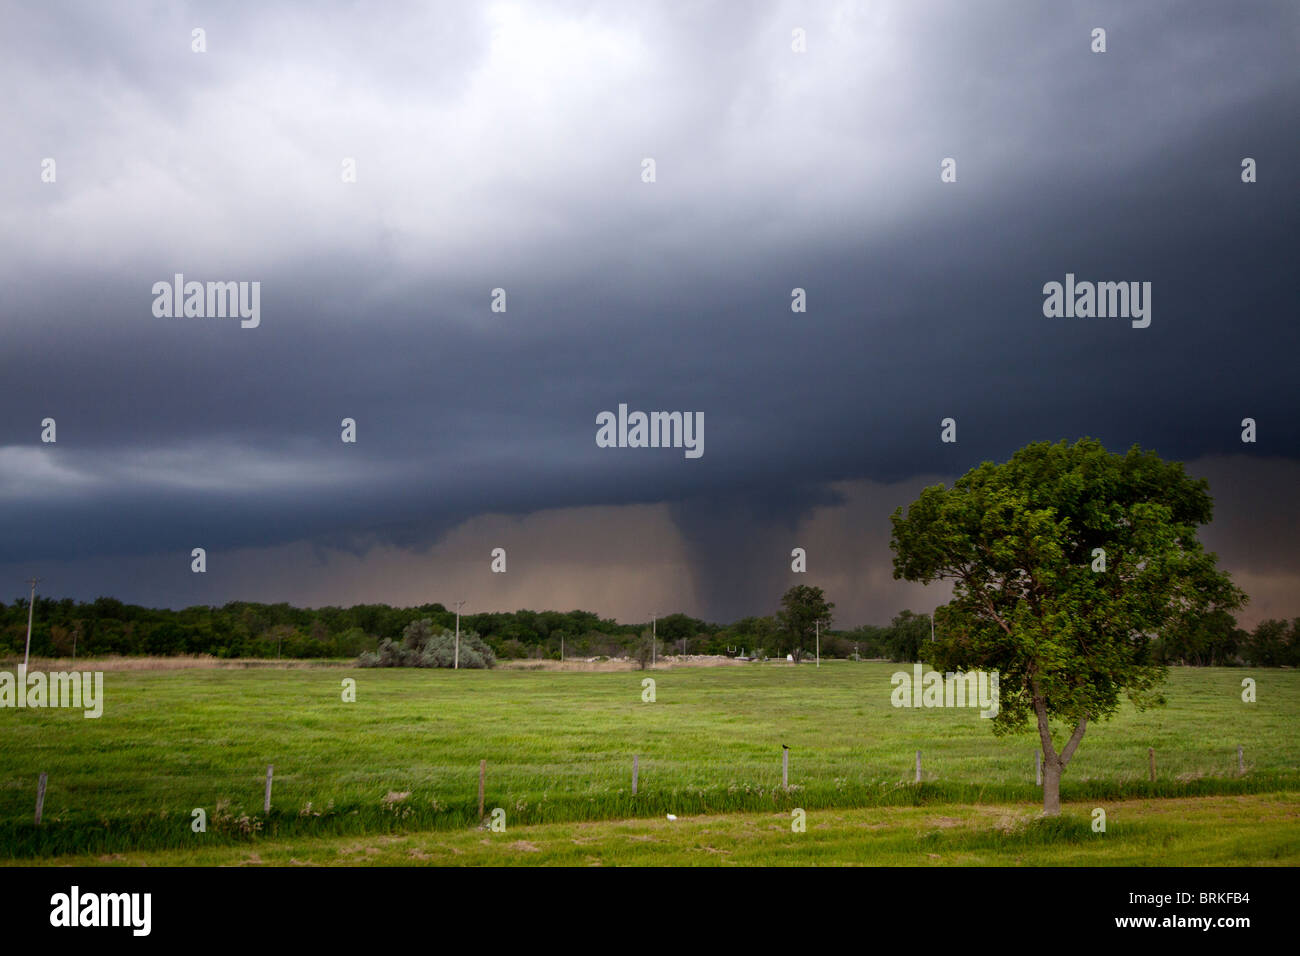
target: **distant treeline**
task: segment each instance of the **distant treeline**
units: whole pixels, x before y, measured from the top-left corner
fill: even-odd
[[[1232,613],[1216,610],[1170,627],[1151,642],[1150,651],[1153,660],[1160,664],[1202,666],[1300,666],[1300,620],[1263,620],[1251,631],[1240,628]],[[924,643],[931,639],[931,624],[929,615],[903,611],[886,627],[862,627],[843,636],[851,640],[862,638],[863,655],[880,656],[894,661],[909,662],[924,659]]]
[[[203,654],[223,658],[350,658],[376,649],[383,638],[399,639],[406,625],[428,617],[436,627],[455,628],[456,614],[439,603],[401,609],[382,604],[310,609],[236,601],[220,607],[197,606],[179,610],[145,608],[105,597],[88,602],[37,597],[30,653],[40,657]],[[636,656],[650,632],[651,622],[625,624],[584,611],[524,611],[461,615],[461,630],[476,632],[500,659],[559,658],[562,644],[565,657]],[[1219,611],[1172,629],[1155,640],[1151,650],[1159,662],[1199,665],[1295,666],[1300,663],[1300,617],[1290,622],[1267,619],[1250,632],[1240,629],[1230,613]],[[776,616],[744,618],[729,625],[714,624],[679,613],[657,619],[658,653],[782,656],[795,650]],[[843,658],[885,658],[899,662],[919,660],[930,637],[930,616],[903,610],[888,625],[822,632],[821,656]],[[0,603],[0,655],[23,654],[29,603],[21,597],[11,604]]]

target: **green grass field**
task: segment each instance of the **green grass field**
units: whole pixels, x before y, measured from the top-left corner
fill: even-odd
[[[612,840],[622,827],[676,826],[683,839],[697,816],[727,838],[731,862],[786,862],[781,841],[746,848],[745,828],[773,825],[788,843],[790,808],[808,810],[810,862],[867,862],[848,835],[897,819],[901,843],[871,862],[927,862],[909,854],[932,818],[954,819],[961,825],[937,828],[935,851],[950,863],[976,859],[1006,835],[984,819],[1033,812],[1042,799],[1033,779],[1035,737],[996,738],[975,709],[894,709],[890,703],[892,664],[835,662],[820,667],[769,665],[620,672],[355,670],[351,669],[111,671],[105,674],[105,715],[94,721],[68,710],[0,710],[0,854],[11,860],[90,859],[134,852],[162,862],[239,862],[252,854],[283,863],[320,854],[337,863],[341,837],[385,838],[395,849],[342,862],[410,862],[439,856],[418,842],[458,847],[464,857],[445,862],[584,862],[578,851],[497,856],[490,842],[535,825],[539,845],[574,839],[575,824],[602,820]],[[1058,843],[1087,855],[1087,810],[1124,803],[1131,820],[1116,815],[1106,838],[1137,861],[1146,847],[1164,864],[1228,862],[1207,849],[1222,809],[1167,814],[1140,798],[1203,798],[1206,807],[1238,806],[1241,826],[1229,842],[1236,862],[1294,862],[1300,773],[1300,673],[1276,670],[1174,669],[1166,686],[1167,707],[1139,714],[1126,707],[1115,720],[1091,726],[1061,788],[1079,819],[1055,829],[1024,824],[1025,862],[1057,862],[1041,847]],[[684,844],[658,854],[651,839],[597,856],[597,862],[708,862]],[[507,835],[476,829],[479,760],[487,759],[486,807],[506,810]],[[49,774],[43,825],[32,824],[38,774]],[[266,764],[276,765],[272,812],[261,813]],[[781,744],[791,746],[789,793],[781,790]],[[1241,679],[1257,681],[1258,703],[1241,702]],[[207,810],[208,833],[191,832],[192,809]],[[357,703],[341,701],[342,679],[357,680]],[[631,795],[632,754],[640,754],[640,793]],[[1156,749],[1158,780],[1147,781],[1147,746]],[[643,703],[641,680],[656,679],[656,702]],[[917,749],[923,752],[923,783],[912,784]],[[1236,745],[1245,746],[1246,775],[1237,775]]]
[[[722,865],[1029,866],[1166,866],[1172,859],[1185,866],[1300,865],[1300,794],[1277,793],[1260,795],[1108,801],[1105,833],[1091,829],[1091,803],[1067,805],[1059,821],[1044,821],[1026,807],[998,805],[860,808],[809,812],[803,832],[793,832],[789,813],[773,812],[608,821],[507,826],[502,832],[467,829],[263,839],[235,844],[211,844],[197,838],[181,849],[134,851],[59,857],[60,865],[233,866],[444,865],[463,866]]]

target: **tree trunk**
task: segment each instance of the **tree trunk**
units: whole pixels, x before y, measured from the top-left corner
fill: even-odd
[[[1088,718],[1084,715],[1079,721],[1062,751],[1058,754],[1051,737],[1049,718],[1045,699],[1039,691],[1037,682],[1032,682],[1033,702],[1043,754],[1043,812],[1045,816],[1060,816],[1060,779],[1063,771],[1075,752],[1085,732]]]
[[[1054,758],[1044,760],[1043,773],[1043,812],[1045,816],[1060,816],[1060,796],[1059,792],[1061,775],[1061,768],[1059,762]]]

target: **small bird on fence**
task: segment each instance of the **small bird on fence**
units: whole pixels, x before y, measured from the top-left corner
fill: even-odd
[[[782,744],[782,746],[784,750],[788,750],[791,749],[787,746],[789,745]]]

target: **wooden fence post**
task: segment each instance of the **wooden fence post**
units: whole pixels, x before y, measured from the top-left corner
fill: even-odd
[[[1149,765],[1149,771],[1150,781],[1154,782],[1156,779],[1156,771],[1154,751],[1153,747],[1148,747]]]
[[[479,785],[478,792],[478,813],[480,820],[483,818],[485,793],[485,783],[486,761],[484,758],[480,763]]]
[[[267,765],[266,782],[264,804],[264,813],[269,814],[271,806],[272,783],[273,777],[273,765]]]
[[[922,774],[921,751],[916,751],[915,776],[915,783],[920,783]]]
[[[1237,749],[1238,763],[1238,770],[1239,774],[1244,774],[1244,765],[1243,746],[1239,744]]]
[[[39,774],[38,787],[35,811],[35,822],[38,826],[42,822],[43,806],[47,783],[47,774],[43,772]]]
[[[632,775],[632,793],[635,797],[638,791],[639,755],[634,755]]]
[[[1043,782],[1042,779],[1041,758],[1042,754],[1041,751],[1035,751],[1035,758],[1036,785],[1041,787]]]
[[[789,748],[783,744],[782,789],[788,790],[788,758]]]

